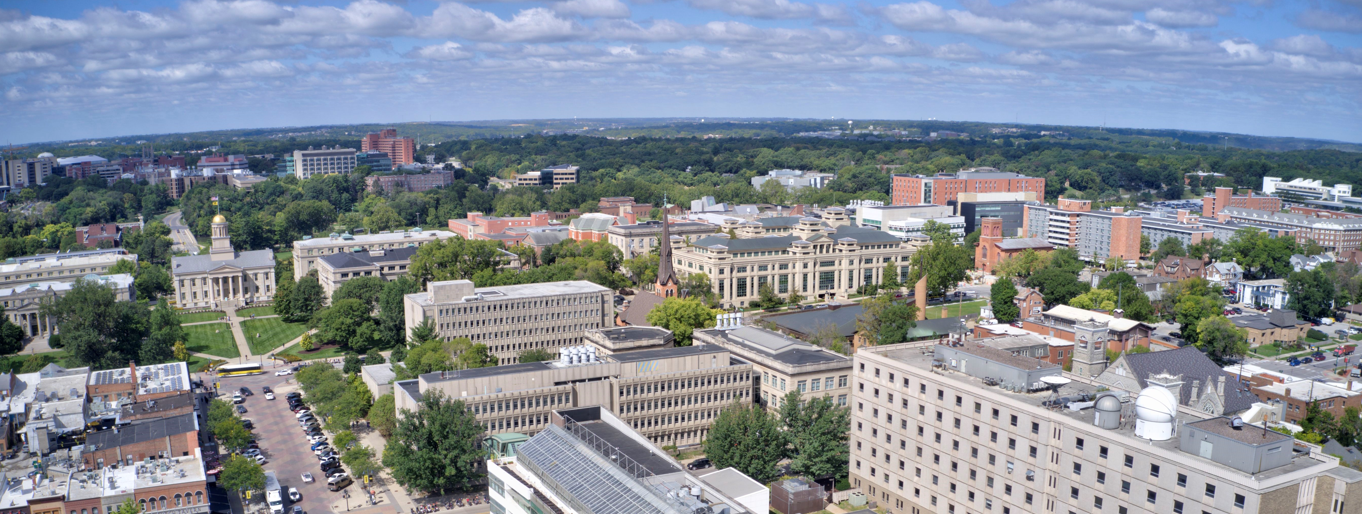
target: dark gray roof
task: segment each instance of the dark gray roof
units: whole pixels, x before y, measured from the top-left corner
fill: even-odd
[[[876,243],[892,243],[896,244],[902,242],[899,238],[887,232],[863,227],[847,226],[843,226],[838,228],[832,236],[835,239],[850,238],[855,239],[859,244]]]
[[[728,353],[725,348],[708,345],[696,345],[692,346],[644,350],[614,354],[609,357],[620,363],[639,362],[653,360],[714,353]]]
[[[732,239],[714,236],[702,238],[696,241],[693,245],[705,247],[716,245],[726,246],[732,252],[779,250],[788,249],[794,241],[800,238],[790,235],[783,236],[764,237],[741,239]]]
[[[665,299],[658,295],[647,291],[639,291],[633,298],[627,308],[620,314],[620,318],[629,325],[638,326],[652,326],[645,320],[648,313],[662,303]]]
[[[1004,250],[1038,248],[1053,248],[1054,246],[1046,240],[1042,238],[1017,238],[1013,239],[1005,239],[996,243],[997,247]]]
[[[190,413],[182,415],[138,422],[115,429],[104,430],[87,434],[86,443],[87,448],[102,450],[108,448],[118,447],[154,440],[198,430],[195,413]]]
[[[530,232],[527,236],[530,246],[551,246],[569,238],[568,231],[564,230],[562,231],[548,231]]]
[[[392,262],[410,261],[417,251],[417,247],[405,247],[393,249],[385,249],[381,255],[373,255],[369,251],[355,252],[344,252],[322,256],[318,259],[325,262],[333,269],[364,267],[372,266]]]
[[[1183,385],[1180,389],[1179,404],[1189,405],[1193,381],[1200,381],[1202,392],[1213,386],[1222,377],[1226,377],[1225,398],[1225,413],[1234,413],[1248,409],[1259,399],[1247,390],[1247,384],[1241,387],[1233,377],[1227,377],[1226,373],[1201,351],[1193,347],[1185,347],[1180,349],[1159,351],[1139,354],[1127,354],[1122,356],[1142,388],[1147,387],[1147,378],[1152,375],[1164,372],[1182,376]]]
[[[408,380],[394,382],[394,385],[401,388],[407,392],[415,401],[419,402],[423,396],[419,389],[419,381],[415,379]]]
[[[819,328],[828,325],[833,325],[837,328],[838,334],[844,337],[850,337],[855,334],[857,317],[863,312],[863,306],[858,304],[844,306],[813,309],[786,314],[768,316],[764,319],[772,322],[780,328],[800,333],[807,336],[817,332]]]
[[[800,216],[783,216],[781,217],[775,217],[759,218],[757,221],[764,227],[793,227],[798,225],[801,218]]]
[[[201,273],[210,271],[229,266],[245,269],[265,267],[273,268],[275,264],[274,253],[271,249],[249,251],[235,253],[235,259],[216,261],[208,254],[179,257],[172,258],[172,274]]]
[[[682,470],[668,459],[659,455],[655,448],[641,444],[633,438],[604,422],[597,420],[577,423],[579,427],[585,429],[605,441],[614,449],[627,456],[655,475],[663,475],[680,471]]]
[[[653,327],[641,327],[629,326],[625,327],[603,328],[599,331],[611,341],[638,341],[650,339],[666,339],[671,333],[665,329]]]
[[[130,416],[176,410],[183,407],[195,405],[197,395],[189,390],[178,394],[154,400],[127,404],[122,406],[120,410],[120,416]]]

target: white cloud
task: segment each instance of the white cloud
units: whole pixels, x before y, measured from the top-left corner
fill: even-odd
[[[1214,14],[1192,11],[1171,11],[1160,8],[1155,8],[1145,13],[1146,20],[1164,27],[1178,28],[1199,27],[1211,27],[1218,24],[1218,19]]]
[[[1308,35],[1302,34],[1286,38],[1273,40],[1270,44],[1271,48],[1282,52],[1316,56],[1327,56],[1335,53],[1334,47],[1325,41],[1317,35],[1312,34]]]
[[[843,23],[851,21],[851,16],[844,6],[829,4],[814,4],[795,2],[788,0],[688,0],[689,4],[697,8],[715,10],[736,16],[743,16],[764,19],[791,19],[810,18],[832,23]]]
[[[557,13],[569,15],[576,15],[586,18],[628,18],[632,16],[631,9],[620,0],[564,0],[551,4],[551,8]]]
[[[558,17],[554,12],[544,8],[532,8],[519,11],[510,20],[504,20],[492,13],[475,9],[459,3],[447,3],[439,6],[418,33],[426,37],[458,37],[478,41],[507,42],[536,42],[576,40],[585,38],[588,33],[585,27],[574,21]]]
[[[1318,30],[1334,32],[1362,33],[1362,15],[1330,12],[1317,9],[1309,9],[1298,16],[1296,23],[1303,27]]]
[[[62,62],[55,55],[45,52],[38,52],[27,51],[23,52],[7,52],[0,55],[0,74],[8,74],[54,66]]]
[[[460,44],[452,42],[446,42],[442,44],[420,47],[413,50],[406,55],[406,57],[432,60],[437,61],[453,61],[470,59],[474,57],[474,53],[465,48]]]

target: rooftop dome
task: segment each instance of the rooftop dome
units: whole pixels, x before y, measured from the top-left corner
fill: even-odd
[[[1135,402],[1136,415],[1139,420],[1156,423],[1172,423],[1176,414],[1178,401],[1168,389],[1159,385],[1152,385],[1142,390]]]
[[[227,222],[226,218],[222,215],[218,214],[212,219],[212,223],[225,223]]]
[[[48,152],[43,152],[36,157],[42,159],[47,158],[53,158],[54,156],[52,153]]]
[[[1098,411],[1111,412],[1118,412],[1122,409],[1120,399],[1113,395],[1104,395],[1096,401],[1095,407]]]

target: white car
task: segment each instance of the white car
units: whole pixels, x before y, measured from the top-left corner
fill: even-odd
[[[276,372],[276,376],[286,376],[294,374],[291,368],[287,368]]]
[[[265,395],[265,399],[268,400],[275,400],[275,396],[272,392],[270,393],[266,393]]]
[[[248,449],[241,452],[242,456],[253,458],[261,455],[260,449]]]
[[[262,465],[266,463],[267,459],[262,455],[256,455],[254,458],[257,464]]]
[[[291,502],[297,502],[301,499],[301,495],[297,489],[293,487],[288,487],[288,495]]]
[[[309,444],[312,444],[323,441],[326,441],[326,437],[321,435],[313,436],[308,438]]]
[[[314,479],[313,475],[309,472],[304,472],[301,476],[303,483],[313,483]]]
[[[311,413],[311,411],[307,409],[303,409],[295,413],[295,417],[300,420],[305,416]]]

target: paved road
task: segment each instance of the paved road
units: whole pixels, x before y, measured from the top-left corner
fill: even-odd
[[[197,241],[188,227],[182,224],[182,212],[175,212],[165,216],[164,221],[171,230],[170,236],[173,242],[172,251],[181,252],[186,252],[196,256],[199,252],[199,246]]]

